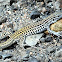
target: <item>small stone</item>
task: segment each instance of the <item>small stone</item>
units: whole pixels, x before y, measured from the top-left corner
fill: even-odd
[[[0,59],[2,59],[2,55],[0,55]]]
[[[11,59],[6,58],[8,59],[4,60],[4,62],[12,62]]]
[[[36,45],[42,35],[43,34],[35,34],[37,35],[32,35],[27,37],[25,42],[26,42],[27,45],[32,46]]]
[[[62,46],[62,39],[59,39],[59,42]]]
[[[62,49],[58,50],[60,51],[56,51],[55,56],[58,57],[62,57]]]
[[[19,9],[19,8],[18,4],[14,3],[12,5],[12,9],[15,10],[15,11]]]
[[[23,58],[23,61],[28,61],[28,58]]]
[[[39,11],[35,10],[31,12],[30,17],[31,19],[35,19],[39,17],[40,19],[40,15],[41,13]]]
[[[44,6],[42,9],[42,12],[45,12],[46,10],[46,8]]]
[[[2,17],[0,20],[0,26],[3,22],[4,24],[7,20],[7,18],[6,17]]]
[[[53,3],[51,2],[49,3],[48,3],[47,7],[51,7],[52,9]]]
[[[59,1],[56,1],[55,4],[56,9],[58,9],[59,11],[60,7],[59,9],[60,4]]]
[[[35,58],[33,57],[29,59],[28,62],[40,62]]]
[[[47,42],[51,42],[52,41],[52,37],[51,36],[47,36],[45,40]]]
[[[5,28],[5,24],[2,24],[1,27],[1,29],[4,29]]]
[[[57,47],[48,47],[47,50],[50,54],[51,53],[55,52],[56,48]]]
[[[43,3],[42,7],[46,7],[44,6],[47,4]]]
[[[34,54],[32,53],[34,52],[30,52],[30,55]]]
[[[6,11],[6,13],[10,15],[11,13],[11,11]]]
[[[3,59],[10,58],[14,55],[10,54],[3,54],[2,57]]]
[[[40,38],[40,42],[43,43],[45,42],[45,38]]]
[[[15,32],[18,28],[18,27],[16,23],[14,21],[13,26],[14,26],[13,29]]]
[[[18,1],[16,0],[10,0],[10,6],[14,3]]]
[[[13,29],[13,24],[11,23],[7,25],[8,29],[9,27]]]

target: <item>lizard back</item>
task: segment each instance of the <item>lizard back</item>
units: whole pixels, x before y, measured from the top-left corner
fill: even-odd
[[[25,27],[24,27],[17,31],[13,34],[12,34],[8,40],[3,43],[0,43],[0,49],[6,48],[7,47],[13,44],[14,43],[14,39],[15,39],[20,36],[21,36],[21,40],[22,38],[22,37],[35,34],[41,32],[46,28],[47,28],[50,33],[49,25],[55,22],[61,18],[62,18],[62,13],[61,12],[57,12],[53,14],[44,19],[44,20],[33,23],[32,23],[29,25]]]

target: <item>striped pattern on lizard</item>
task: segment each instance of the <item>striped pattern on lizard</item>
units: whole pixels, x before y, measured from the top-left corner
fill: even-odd
[[[50,27],[50,24],[54,23],[61,18],[62,18],[62,13],[60,12],[56,12],[52,14],[46,18],[44,20],[33,23],[32,23],[29,25],[25,27],[24,27],[17,31],[13,34],[12,34],[8,40],[2,43],[0,43],[0,49],[3,49],[13,44],[14,43],[16,42],[14,40],[20,37],[20,38],[21,42],[20,40],[22,46],[23,46],[23,42],[25,39],[25,37],[31,35],[36,34],[43,31],[45,29],[46,29],[51,33],[55,34],[56,36],[56,33],[50,30],[49,25]],[[62,36],[62,35],[59,34],[61,33],[57,33],[58,36]]]

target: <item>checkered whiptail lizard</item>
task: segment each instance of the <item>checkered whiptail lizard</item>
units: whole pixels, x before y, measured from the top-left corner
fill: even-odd
[[[50,27],[50,24],[54,23],[62,17],[62,13],[60,12],[54,12],[56,13],[52,14],[46,18],[44,20],[33,23],[27,26],[22,28],[10,36],[10,38],[6,41],[2,43],[0,43],[0,49],[3,49],[13,44],[14,43],[15,43],[14,39],[16,39],[20,37],[21,43],[22,44],[24,43],[22,41],[25,39],[23,38],[29,35],[32,35],[43,31],[45,28],[52,34],[52,33],[58,36],[62,36],[62,33],[61,32],[57,32],[51,31],[49,27]]]

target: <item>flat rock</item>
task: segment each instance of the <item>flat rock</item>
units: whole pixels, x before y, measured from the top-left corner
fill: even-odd
[[[51,30],[56,31],[54,32],[62,31],[62,19],[60,19],[60,20],[50,26]]]
[[[27,44],[30,46],[36,45],[42,35],[43,34],[35,34],[37,35],[32,35],[27,37],[25,43],[26,41],[26,45]]]

